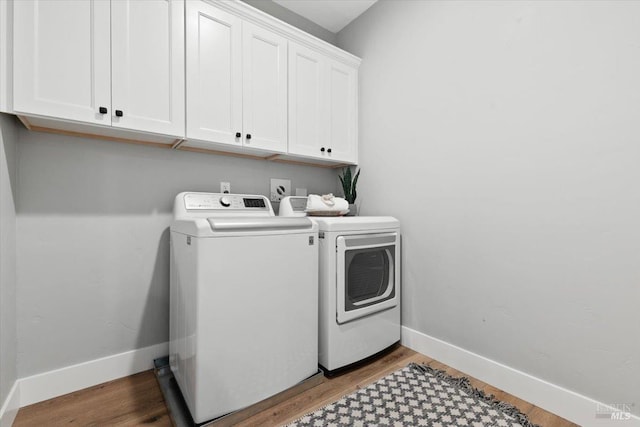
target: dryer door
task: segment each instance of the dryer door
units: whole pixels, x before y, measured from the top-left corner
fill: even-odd
[[[396,306],[400,299],[399,291],[400,275],[399,237],[397,233],[384,233],[380,234],[351,235],[337,237],[337,248],[337,322],[341,324],[377,312]]]

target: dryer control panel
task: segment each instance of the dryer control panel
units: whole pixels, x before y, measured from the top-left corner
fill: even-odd
[[[306,210],[307,204],[307,196],[288,196],[283,198],[280,204],[279,209],[279,216],[283,216],[298,217],[307,216]]]

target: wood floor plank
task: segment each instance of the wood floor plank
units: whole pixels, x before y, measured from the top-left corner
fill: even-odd
[[[541,426],[548,426],[552,425],[555,427],[580,427],[580,426],[556,415],[541,408],[534,406],[527,414],[527,415],[531,421]]]
[[[255,415],[244,422],[240,426],[278,426],[294,420],[307,413],[324,406],[354,391],[360,386],[369,384],[407,364],[407,359],[418,353],[403,346],[399,346],[393,351],[362,367],[331,378],[326,378],[323,383],[290,400]]]
[[[41,426],[77,425],[84,426],[146,425],[159,426],[172,426],[162,394],[152,371],[147,371],[131,376],[116,380],[25,407],[20,409],[14,423],[14,427]]]
[[[15,427],[41,426],[135,426],[140,425],[169,427],[172,422],[152,370],[103,384],[19,409],[15,422]],[[441,369],[455,377],[465,376],[469,379],[472,386],[489,394],[495,395],[497,399],[510,403],[529,416],[531,421],[545,427],[575,427],[576,425],[566,420],[426,356],[402,346],[397,347],[366,364],[330,378],[325,378],[316,386],[255,414],[237,425],[244,427],[262,426],[280,426],[341,398],[411,363],[425,364],[437,369]]]

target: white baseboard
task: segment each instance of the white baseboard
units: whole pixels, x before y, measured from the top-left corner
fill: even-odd
[[[20,384],[18,379],[12,387],[7,397],[0,410],[0,427],[11,427],[19,409],[20,405]]]
[[[97,359],[20,379],[19,383],[20,393],[20,407],[32,404],[76,391],[153,368],[153,360],[169,354],[169,343],[162,343],[147,347]]]
[[[489,359],[438,339],[403,326],[401,340],[401,344],[473,377],[487,383],[579,425],[589,426],[634,427],[640,426],[640,417],[632,416],[626,420],[617,420],[596,418],[596,411],[599,404],[602,409],[604,404],[597,401],[530,375]],[[625,418],[628,414],[622,414]]]

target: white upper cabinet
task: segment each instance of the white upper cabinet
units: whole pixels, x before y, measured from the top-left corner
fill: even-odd
[[[179,136],[184,136],[184,4],[182,0],[147,0],[143,1],[121,0],[55,0],[14,1],[14,91],[13,108],[14,112],[93,124],[99,124],[133,130]]]
[[[113,0],[111,4],[111,32],[112,54],[111,52],[113,126],[129,129],[172,135],[184,135],[184,3],[180,1],[164,0]]]
[[[203,2],[187,1],[186,5],[187,117],[187,138],[242,146],[242,19]]]
[[[329,102],[328,108],[329,116],[327,150],[331,150],[329,157],[334,160],[357,163],[358,127],[358,119],[357,70],[339,62],[331,60],[329,64],[328,88]]]
[[[187,111],[187,145],[216,148],[218,144],[232,145],[274,152],[285,153],[287,149],[287,39],[263,28],[245,21],[207,2],[187,0],[186,11]]]
[[[173,148],[231,152],[255,158],[321,164],[330,167],[337,163],[358,163],[358,70],[360,59],[237,0],[0,0],[0,72],[0,109],[20,115],[26,127],[142,143],[171,144]]]
[[[248,22],[243,22],[243,118],[244,146],[285,153],[287,149],[287,40],[283,37]]]
[[[328,125],[329,119],[327,106],[329,99],[327,91],[328,87],[327,74],[328,60],[324,55],[312,50],[290,42],[289,52],[289,153],[298,155],[323,158],[326,153],[326,144],[329,132]]]
[[[310,49],[290,43],[289,70],[289,153],[326,160],[353,163],[357,163],[357,70]]]
[[[14,91],[13,110],[19,113],[26,113],[105,125],[111,125],[110,54],[110,3],[102,0],[76,1],[60,1],[33,0],[14,2],[14,38],[13,61]],[[108,111],[100,114],[100,107]]]

